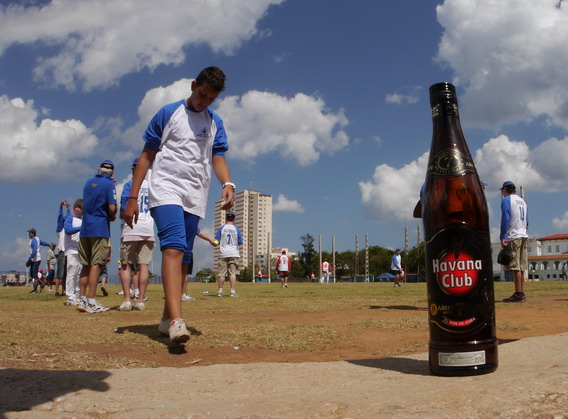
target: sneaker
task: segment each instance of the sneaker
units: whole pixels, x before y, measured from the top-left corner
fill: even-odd
[[[159,324],[158,329],[161,334],[167,336],[169,336],[169,331],[170,323],[171,323],[170,319],[162,318]]]
[[[145,304],[143,303],[136,303],[136,306],[135,304],[134,309],[138,311],[142,311],[145,310]]]
[[[181,319],[182,318],[178,318],[171,321],[169,328],[169,336],[171,344],[176,345],[180,345],[186,342],[190,339],[190,334],[186,326],[185,320]]]
[[[65,303],[66,306],[78,306],[80,302],[80,301],[78,298],[68,297]]]
[[[219,290],[217,294],[218,297],[222,297],[223,295],[223,290]]]
[[[88,309],[88,303],[84,301],[81,299],[79,299],[78,302],[77,306],[77,310],[81,312],[89,312]]]
[[[284,285],[284,288],[288,288],[288,284],[286,282]]]
[[[139,290],[134,290],[133,292],[131,289],[131,296],[132,296],[134,300],[138,300],[139,296]]]
[[[87,306],[87,312],[90,313],[94,313],[105,312],[110,310],[110,308],[106,307],[95,301],[95,303],[88,303]]]
[[[119,306],[117,310],[122,311],[130,311],[132,310],[132,306],[130,301],[123,301],[121,305]]]
[[[526,297],[524,293],[516,293],[516,292],[507,298],[502,300],[504,302],[510,303],[511,302],[521,302],[521,303],[526,301]]]
[[[124,291],[122,290],[116,293],[119,295],[124,295]]]
[[[236,293],[237,292],[232,290],[230,293],[230,297],[238,297],[238,294]]]
[[[185,293],[181,295],[181,300],[185,302],[189,302],[196,301],[196,298],[192,297],[186,293]]]
[[[108,293],[105,287],[103,286],[100,287],[102,294],[103,292],[103,296],[106,297],[108,296]]]

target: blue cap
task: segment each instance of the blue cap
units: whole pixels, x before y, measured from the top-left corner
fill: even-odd
[[[136,166],[139,160],[138,156],[137,158],[134,159],[132,163],[132,167]]]
[[[225,214],[227,215],[237,215],[232,211],[230,211]]]
[[[114,163],[110,160],[104,160],[100,165],[101,168],[108,168],[106,169],[114,170]]]
[[[399,248],[395,249],[395,252],[402,251],[400,250],[402,249]]]
[[[505,181],[500,189],[500,190],[506,187],[516,188],[515,184],[511,181]]]

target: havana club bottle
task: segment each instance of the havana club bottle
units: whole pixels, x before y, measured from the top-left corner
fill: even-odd
[[[439,83],[430,87],[430,98],[433,122],[433,135],[422,202],[422,218],[424,223],[426,268],[430,333],[429,350],[429,364],[432,374],[451,376],[483,374],[496,370],[498,364],[491,248],[487,205],[484,192],[461,128],[455,87],[449,83]]]

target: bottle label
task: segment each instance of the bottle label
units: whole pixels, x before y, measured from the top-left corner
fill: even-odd
[[[453,148],[451,149],[446,149],[439,152],[429,160],[427,175],[450,176],[456,176],[468,173],[476,174],[475,166],[471,157],[465,155],[457,149]]]
[[[438,353],[438,363],[440,366],[455,367],[462,367],[469,366],[484,365],[486,361],[485,351],[477,351],[473,352],[447,353],[442,352]]]
[[[427,279],[429,302],[429,317],[430,323],[446,331],[456,333],[470,332],[488,323],[493,318],[494,306],[491,249],[489,239],[474,229],[463,225],[455,224],[439,231],[426,243]]]

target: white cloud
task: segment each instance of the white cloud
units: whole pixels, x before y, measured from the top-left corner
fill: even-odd
[[[359,182],[362,204],[368,217],[377,220],[392,220],[403,221],[412,218],[412,212],[419,198],[419,191],[424,181],[429,153],[427,152],[416,160],[399,169],[392,168],[386,164],[382,164],[377,167],[372,179],[366,182]]]
[[[139,0],[135,2],[103,0],[78,1],[74,0],[59,0],[40,7],[26,7],[14,4],[0,10],[0,55],[11,45],[41,42],[50,47],[45,56],[39,58],[34,72],[37,79],[72,90],[82,85],[85,90],[114,85],[123,75],[146,68],[152,71],[160,65],[176,65],[186,61],[185,50],[189,45],[207,44],[216,53],[232,54],[246,41],[256,36],[263,36],[256,27],[258,20],[262,18],[270,6],[280,3],[284,0],[250,0],[246,2],[234,0],[171,0],[165,5],[154,0]]]
[[[387,94],[385,100],[387,103],[400,104],[408,103],[410,104],[415,103],[419,100],[417,96],[409,95],[405,95],[397,93],[393,93],[395,94]]]
[[[568,137],[562,140],[549,139],[531,150],[525,142],[511,140],[505,134],[491,139],[474,153],[474,159],[480,179],[488,184],[485,192],[487,196],[496,196],[503,181],[511,179],[518,187],[523,186],[525,189],[551,193],[568,190],[568,170],[565,166],[568,153]],[[418,198],[419,191],[425,177],[427,162],[429,153],[427,152],[416,160],[399,169],[383,164],[377,167],[371,180],[359,183],[363,206],[368,217],[372,219],[386,221],[390,220],[403,221],[411,217],[411,212]],[[555,226],[568,222],[568,214],[562,219],[556,218],[554,222]]]
[[[311,164],[317,161],[322,153],[331,154],[347,146],[349,142],[349,138],[343,128],[349,124],[342,109],[335,113],[329,112],[320,98],[299,93],[292,98],[284,97],[273,93],[254,91],[250,91],[242,96],[221,97],[215,102],[216,110],[223,120],[228,134],[231,158],[251,160],[258,156],[271,153],[277,153],[304,166]],[[162,86],[149,90],[144,97],[138,109],[139,120],[135,125],[129,128],[122,134],[123,142],[136,150],[143,146],[141,135],[145,130],[150,120],[161,107],[169,103],[188,97],[191,93],[191,79],[181,79],[168,86]]]
[[[88,172],[89,168],[80,160],[91,156],[98,142],[97,137],[81,122],[77,120],[60,121],[46,118],[39,121],[39,112],[34,106],[33,100],[24,101],[20,98],[10,99],[3,94],[0,99],[0,180],[5,182],[24,183],[53,180],[68,180],[70,172],[75,176],[80,176]]]
[[[12,242],[4,242],[0,248],[0,265],[9,267],[9,269],[14,269],[25,273],[25,262],[27,258],[29,246],[29,240],[22,237],[18,237]]]
[[[568,65],[568,50],[565,46],[565,41],[568,37],[568,7],[557,7],[558,0],[478,0],[474,1],[447,0],[437,7],[437,19],[444,29],[436,60],[454,70],[454,83],[466,91],[462,98],[464,119],[467,123],[479,126],[496,127],[521,121],[530,121],[543,115],[550,123],[568,129],[568,85],[566,81],[566,69]]]
[[[257,156],[275,152],[304,166],[311,164],[318,160],[322,152],[332,154],[348,145],[349,138],[343,129],[349,123],[342,109],[335,113],[328,112],[322,99],[300,93],[290,99],[270,92],[250,91],[240,97],[232,96],[218,100],[218,112],[225,122],[228,131],[231,157],[242,159],[251,159]]]
[[[552,223],[555,229],[559,231],[564,231],[568,230],[568,211],[566,211],[561,217],[557,217],[553,218]]]
[[[303,213],[304,209],[298,201],[294,200],[289,200],[284,194],[280,194],[277,199],[276,203],[273,206],[273,212],[292,212]]]

